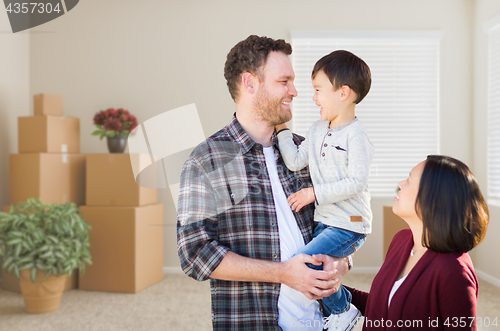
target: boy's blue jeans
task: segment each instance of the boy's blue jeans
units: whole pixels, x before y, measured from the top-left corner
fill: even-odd
[[[309,255],[318,254],[324,254],[339,257],[345,257],[351,255],[360,248],[365,241],[365,235],[356,233],[326,225],[318,222],[314,230],[313,240],[296,253]],[[352,295],[345,287],[341,285],[338,291],[328,297],[322,299],[323,314],[326,318],[331,314],[339,314],[348,310],[350,306]],[[324,269],[322,265],[317,266],[310,264],[306,264],[311,268],[318,270]]]

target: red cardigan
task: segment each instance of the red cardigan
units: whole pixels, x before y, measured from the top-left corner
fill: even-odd
[[[360,291],[347,287],[353,295],[352,302],[365,316],[364,330],[448,330],[460,328],[470,330],[476,330],[476,304],[478,284],[471,260],[467,253],[437,253],[431,250],[427,250],[408,275],[394,295],[389,309],[388,304],[389,295],[394,283],[404,268],[413,246],[413,237],[410,229],[400,231],[395,235],[388,250],[385,261],[374,279],[369,293]]]

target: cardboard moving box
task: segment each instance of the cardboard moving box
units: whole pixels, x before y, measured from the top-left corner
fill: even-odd
[[[92,227],[90,234],[90,248],[93,264],[87,267],[84,275],[79,277],[79,288],[83,290],[135,293],[161,281],[163,277],[163,204],[157,204],[148,206],[134,207],[108,207],[80,206],[83,217]]]
[[[55,116],[47,116],[42,116],[18,117],[18,145],[19,153],[80,153],[80,123],[78,118]]]
[[[13,275],[9,273],[2,269],[1,278],[1,287],[3,290],[21,293],[20,285],[19,283],[19,279]],[[67,280],[64,289],[64,291],[71,289],[74,289],[78,288],[78,269],[75,269]],[[9,212],[11,206],[4,206],[2,210],[5,212]]]
[[[142,155],[136,154],[87,154],[86,173],[86,206],[139,206],[153,204],[157,203],[157,189],[141,187],[136,183],[132,168],[132,162],[136,163],[141,162]]]
[[[63,97],[60,95],[47,94],[43,93],[44,94],[40,94],[34,95],[34,115],[48,115],[63,116]]]
[[[392,211],[392,206],[383,206],[383,220],[384,218],[383,225],[384,229],[383,242],[383,256],[385,260],[385,258],[387,251],[394,235],[401,230],[405,229],[409,227],[406,222]]]
[[[84,154],[52,154],[37,153],[33,154],[11,154],[9,166],[9,203],[13,204],[26,201],[30,197],[35,198],[39,198],[45,203],[60,203],[73,202],[79,205],[85,205],[85,161],[86,159]]]

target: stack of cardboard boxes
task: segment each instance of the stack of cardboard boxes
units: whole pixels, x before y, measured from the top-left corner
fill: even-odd
[[[9,203],[14,204],[26,201],[29,197],[39,198],[45,203],[62,203],[73,202],[79,205],[85,204],[85,155],[80,154],[80,127],[79,118],[63,117],[63,96],[44,94],[34,95],[34,116],[18,117],[18,148],[19,154],[11,154],[9,160]],[[2,270],[2,289],[12,291],[20,292],[18,279]],[[71,279],[67,281],[65,290],[78,287],[78,272],[73,272]]]
[[[30,197],[39,198],[45,203],[60,203],[73,202],[80,206],[84,218],[92,227],[90,234],[90,248],[93,264],[87,267],[85,274],[79,277],[76,269],[73,273],[71,280],[66,282],[66,289],[77,288],[88,290],[135,293],[163,279],[163,205],[157,203],[157,188],[144,188],[137,185],[134,178],[132,163],[136,163],[133,168],[140,168],[145,156],[124,154],[80,154],[80,127],[79,118],[63,117],[63,100],[61,96],[44,94],[34,96],[34,116],[22,117],[18,118],[19,146],[19,154],[10,154],[9,187],[10,205],[25,201]],[[20,292],[19,282],[16,277],[2,270],[2,289]],[[8,211],[8,206],[3,209]]]
[[[142,155],[116,154],[88,154],[86,172],[86,206],[81,207],[83,217],[92,227],[90,238],[90,248],[93,264],[87,267],[85,274],[80,276],[79,288],[85,290],[134,293],[163,280],[163,205],[157,203],[157,188],[146,188],[138,186],[134,178],[132,163],[139,163],[144,160]]]

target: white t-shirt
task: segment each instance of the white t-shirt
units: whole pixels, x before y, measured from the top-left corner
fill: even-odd
[[[395,282],[391,290],[388,301],[388,307],[390,307],[390,304],[394,295],[399,288],[402,284],[406,278],[408,276],[406,275],[400,279]]]
[[[268,174],[269,173],[276,210],[280,241],[281,261],[286,261],[292,257],[299,249],[305,246],[304,240],[282,187],[278,174],[273,147],[267,147],[263,149],[265,157]],[[278,324],[284,331],[293,330],[323,330],[322,316],[320,311],[319,304],[316,300],[311,300],[301,293],[281,283],[281,288],[278,301],[279,317]]]

